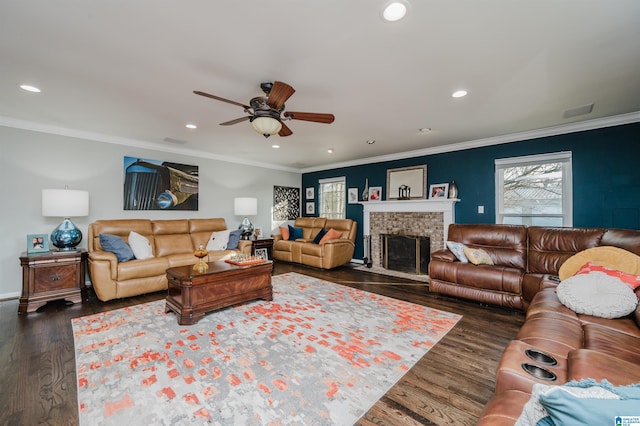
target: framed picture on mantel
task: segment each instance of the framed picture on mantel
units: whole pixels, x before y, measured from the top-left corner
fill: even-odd
[[[387,200],[410,199],[425,199],[426,195],[427,165],[406,167],[387,170]]]

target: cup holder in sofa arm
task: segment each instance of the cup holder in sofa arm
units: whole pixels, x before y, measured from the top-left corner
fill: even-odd
[[[523,363],[522,368],[529,374],[538,379],[546,381],[555,381],[558,377],[552,372],[543,367],[538,366],[530,363]]]
[[[557,365],[557,361],[554,357],[536,349],[526,349],[525,354],[531,359],[545,365],[552,366]]]

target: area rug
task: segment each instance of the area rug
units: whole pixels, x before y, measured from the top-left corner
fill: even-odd
[[[456,324],[461,316],[362,291],[295,273],[273,276],[274,300],[270,302],[260,300],[213,312],[192,326],[179,326],[173,313],[164,314],[164,300],[73,319],[78,387],[79,418],[81,425],[167,425],[190,424],[235,425],[295,425],[353,424]]]

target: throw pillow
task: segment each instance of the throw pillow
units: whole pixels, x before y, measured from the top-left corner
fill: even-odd
[[[288,226],[280,226],[279,229],[280,229],[280,233],[282,237],[283,240],[289,240],[289,230]]]
[[[635,310],[638,303],[638,299],[634,292],[628,285],[616,278],[601,272],[594,272],[587,274],[576,275],[561,282],[557,288],[557,294],[561,303],[578,314],[590,315],[603,318],[617,318],[626,316]]]
[[[464,255],[468,258],[469,262],[475,265],[494,265],[493,261],[489,255],[485,250],[481,249],[476,249],[467,247],[463,249]]]
[[[134,259],[134,254],[129,245],[120,237],[115,235],[107,234],[100,234],[99,237],[100,243],[103,249],[107,251],[111,252],[115,254],[119,262],[125,262]]]
[[[324,229],[321,229],[315,237],[312,242],[314,244],[319,244],[321,240],[328,231],[323,228]]]
[[[563,280],[572,276],[584,265],[588,262],[591,262],[631,274],[640,274],[640,256],[620,248],[611,246],[600,246],[584,250],[573,255],[564,262],[559,269],[558,276]]]
[[[301,228],[292,227],[291,225],[288,225],[289,235],[289,240],[294,241],[303,238],[303,229]]]
[[[605,267],[592,262],[588,262],[580,268],[575,275],[586,274],[594,272],[601,272],[605,274],[619,279],[630,287],[633,291],[640,286],[640,276],[626,273],[618,270]]]
[[[212,233],[207,244],[206,249],[208,251],[217,251],[226,250],[227,246],[229,240],[230,230],[224,230],[222,231],[217,231]]]
[[[228,241],[227,246],[227,250],[237,250],[242,235],[242,231],[239,229],[230,232]]]
[[[468,263],[469,261],[465,255],[463,250],[468,247],[467,246],[461,243],[456,242],[452,241],[447,241],[446,243],[447,247],[456,257],[460,262],[464,263]]]
[[[151,245],[148,239],[140,234],[136,233],[135,231],[131,231],[128,237],[128,243],[132,250],[136,259],[145,259],[152,258],[153,254]]]
[[[328,230],[326,234],[322,237],[319,243],[321,245],[326,243],[327,241],[336,239],[340,239],[342,235],[342,233],[332,228]]]
[[[600,384],[593,379],[584,379],[580,381],[572,381],[560,386],[534,383],[530,399],[525,405],[516,425],[584,425],[591,424],[596,425],[614,424],[613,419],[620,416],[637,416],[638,411],[637,407],[640,406],[640,384],[624,386],[614,386],[605,379]]]

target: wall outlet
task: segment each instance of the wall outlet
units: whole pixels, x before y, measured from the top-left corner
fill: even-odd
[[[479,205],[478,208],[478,214],[484,214],[484,207],[483,205]]]

